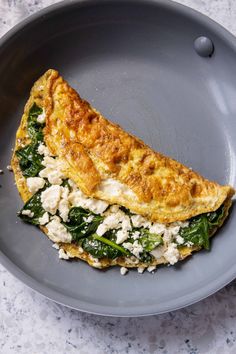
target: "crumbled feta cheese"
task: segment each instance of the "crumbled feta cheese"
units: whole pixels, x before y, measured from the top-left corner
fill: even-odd
[[[59,250],[59,245],[57,243],[53,243],[52,247],[58,250]]]
[[[147,269],[147,271],[152,273],[156,270],[156,266],[149,266]]]
[[[134,240],[137,240],[140,236],[140,232],[139,231],[135,231],[131,236]]]
[[[7,168],[9,171],[13,171],[12,166],[10,165],[8,165]]]
[[[45,212],[42,217],[39,218],[38,221],[39,219],[39,224],[42,225],[44,225],[49,222],[49,216],[48,212]]]
[[[137,199],[137,197],[135,193],[128,187],[124,184],[118,181],[111,178],[109,178],[102,181],[99,186],[99,190],[106,195],[108,195],[112,197],[117,197],[122,195],[123,196],[127,196],[133,199]]]
[[[62,170],[63,168],[62,163],[60,160],[53,158],[49,156],[45,156],[42,162],[42,165],[46,167],[45,168],[39,172],[39,176],[45,178],[47,178],[50,184],[56,185],[60,185],[65,177],[65,176]]]
[[[67,231],[66,227],[62,224],[61,225],[60,218],[55,216],[54,217],[46,226],[46,227],[48,231],[48,237],[54,242],[58,242],[71,243],[72,239],[72,238],[71,234]]]
[[[172,265],[176,263],[178,261],[179,257],[179,252],[177,248],[177,245],[174,243],[170,243],[168,246],[167,250],[164,252],[164,256],[167,261]]]
[[[51,154],[47,146],[42,143],[40,143],[38,147],[38,153],[41,155],[47,156],[51,156]]]
[[[41,193],[41,198],[42,206],[45,210],[53,215],[55,214],[58,208],[61,196],[61,194],[62,190],[60,186],[56,185],[53,185],[49,187]]]
[[[26,183],[29,190],[32,194],[35,194],[39,189],[43,188],[45,184],[45,180],[43,178],[37,177],[30,177],[26,179]]]
[[[125,243],[122,244],[122,246],[130,251],[134,256],[138,258],[140,257],[140,253],[144,252],[143,251],[143,248],[141,244],[140,245],[136,239],[134,242],[134,243],[129,242]]]
[[[172,235],[174,236],[178,234],[180,229],[180,226],[171,226],[171,224],[168,228],[168,230],[171,234]]]
[[[89,216],[86,218],[87,217],[83,217],[83,220],[87,223],[91,223],[93,221],[94,217],[95,216],[91,215]]]
[[[61,187],[62,192],[61,197],[62,199],[60,200],[58,208],[60,216],[64,222],[68,221],[68,216],[70,208],[68,198],[69,193],[69,189],[66,187]]]
[[[184,243],[184,238],[177,234],[175,238],[177,243],[181,245],[182,244]]]
[[[139,215],[136,214],[131,216],[131,220],[134,227],[150,227],[151,225],[151,224],[147,219],[140,215]]]
[[[0,174],[3,174],[3,170],[0,169]]]
[[[149,231],[152,233],[159,234],[163,234],[166,230],[167,229],[165,224],[155,223],[157,222],[153,223],[149,228]]]
[[[68,260],[69,258],[68,254],[63,250],[65,249],[60,248],[58,254],[59,254],[59,258],[62,259]]]
[[[142,274],[144,272],[145,268],[143,267],[138,267],[137,269],[138,273]]]
[[[72,205],[73,206],[77,207],[79,206],[85,209],[88,209],[96,214],[101,214],[107,209],[108,205],[109,204],[104,201],[92,198],[88,198],[81,190],[77,189],[78,190],[73,190],[70,194],[68,199]]]
[[[131,225],[129,217],[122,211],[120,210],[114,213],[110,213],[105,217],[103,221],[98,227],[97,231],[96,231],[99,236],[102,236],[106,232],[111,229],[117,229],[121,227],[123,232],[127,235],[127,232],[127,231],[131,229]],[[121,232],[119,237],[121,238]],[[127,237],[124,239],[128,238],[128,235]]]
[[[123,243],[129,236],[129,234],[127,230],[120,229],[122,230],[118,230],[116,234],[117,238],[116,243],[119,244]]]
[[[37,122],[41,124],[45,123],[46,115],[44,111],[39,115],[38,114],[37,121]]]
[[[126,267],[121,267],[120,270],[120,274],[123,275],[127,274],[128,270]]]
[[[163,240],[165,243],[170,243],[172,240],[172,235],[170,231],[168,230],[170,229],[166,229],[164,233]]]
[[[27,209],[25,210],[24,210],[20,213],[23,215],[25,215],[29,217],[30,218],[32,218],[34,216],[34,212],[30,211],[32,210]]]

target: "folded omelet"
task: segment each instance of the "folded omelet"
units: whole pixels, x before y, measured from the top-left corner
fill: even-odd
[[[126,132],[119,126],[106,119],[87,102],[81,98],[55,70],[49,70],[33,85],[17,134],[12,164],[18,189],[25,204],[19,214],[23,220],[39,226],[55,244],[61,258],[79,258],[98,268],[119,265],[123,267],[138,267],[141,271],[146,268],[152,270],[156,265],[166,263],[173,264],[189,255],[194,251],[203,248],[209,249],[209,239],[224,222],[228,214],[234,190],[231,186],[222,186],[206,179],[180,163],[153,150],[136,137]]]

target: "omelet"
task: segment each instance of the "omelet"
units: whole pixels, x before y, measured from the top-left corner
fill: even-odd
[[[126,132],[118,125],[108,120],[80,96],[55,70],[48,70],[33,86],[16,135],[16,141],[11,164],[15,175],[16,185],[25,204],[18,214],[23,220],[38,226],[54,243],[54,247],[59,248],[59,257],[64,259],[77,258],[84,260],[94,267],[103,268],[115,265],[122,266],[122,274],[130,267],[153,270],[159,264],[174,264],[202,248],[209,249],[209,239],[224,222],[228,214],[235,190],[230,186],[222,186],[215,182],[206,179],[182,164],[153,150],[138,138]]]

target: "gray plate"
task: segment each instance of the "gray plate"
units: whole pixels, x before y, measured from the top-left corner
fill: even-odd
[[[29,18],[9,32],[1,41],[0,56],[0,109],[1,129],[0,133],[1,169],[9,164],[15,134],[30,88],[35,80],[48,68],[55,68],[89,101],[106,116],[141,138],[155,149],[179,160],[208,177],[221,183],[235,185],[236,123],[236,79],[235,75],[236,49],[234,37],[209,19],[185,7],[166,1],[69,1],[52,6]],[[0,221],[0,260],[7,269],[33,289],[58,302],[80,310],[104,315],[135,316],[154,314],[172,310],[191,304],[213,293],[236,277],[236,244],[235,239],[236,219],[233,214],[226,225],[213,240],[211,252],[203,251],[177,266],[160,268],[156,274],[139,274],[132,270],[128,276],[121,277],[118,267],[107,271],[98,271],[81,262],[59,261],[57,253],[51,246],[51,242],[36,228],[17,221],[16,213],[22,204],[13,181],[13,175],[7,171],[1,176],[0,203],[1,208]],[[203,58],[197,55],[193,48],[193,41],[200,35],[208,36],[214,41],[215,51],[211,58]]]

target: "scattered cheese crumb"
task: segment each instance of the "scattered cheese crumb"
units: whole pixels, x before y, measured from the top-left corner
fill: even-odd
[[[181,245],[182,244],[184,243],[184,238],[179,235],[176,235],[176,242]]]
[[[152,273],[156,270],[156,266],[149,266],[147,269],[147,271]]]
[[[27,209],[25,210],[24,210],[20,213],[23,215],[25,215],[29,217],[30,218],[32,218],[34,216],[34,212],[30,211],[32,210]]]
[[[68,260],[69,258],[69,257],[66,252],[62,249],[59,249],[59,253],[58,251],[59,255],[59,258],[62,259]]]
[[[40,143],[38,147],[38,152],[40,155],[49,156],[51,155],[49,150],[47,146],[42,143]]]
[[[164,252],[164,256],[168,262],[172,265],[176,263],[178,261],[179,257],[179,252],[177,248],[177,244],[173,243],[170,243],[168,246],[167,250]]]
[[[53,243],[52,246],[54,248],[58,250],[59,250],[59,245],[57,243]]]
[[[3,174],[3,170],[0,169],[0,174]]]
[[[123,275],[127,274],[128,270],[126,267],[121,267],[120,270],[120,274]]]
[[[138,273],[142,274],[144,272],[145,268],[141,267],[138,267],[137,269]]]
[[[42,225],[44,225],[49,222],[49,216],[48,212],[45,212],[42,217],[39,218],[38,221],[39,219],[39,224]]]
[[[37,121],[37,122],[41,124],[45,123],[46,115],[44,111],[39,115],[38,114]]]
[[[10,165],[8,165],[7,168],[9,171],[13,171],[12,166]]]

